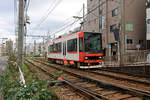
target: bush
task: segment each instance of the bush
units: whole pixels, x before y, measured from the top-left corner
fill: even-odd
[[[24,75],[25,73],[26,86],[21,84],[20,83],[18,69],[13,66],[9,66],[11,67],[8,67],[7,71],[2,75],[0,79],[1,83],[1,90],[4,97],[4,99],[9,100],[57,100],[55,96],[55,91],[53,90],[49,90],[49,84],[50,82],[46,80],[40,80],[38,79],[34,76],[28,71],[27,66],[25,67],[25,71]],[[53,99],[54,98],[56,99]]]

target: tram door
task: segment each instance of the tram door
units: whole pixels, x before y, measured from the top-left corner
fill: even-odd
[[[63,42],[63,54],[65,57],[66,53],[66,42],[67,41]]]

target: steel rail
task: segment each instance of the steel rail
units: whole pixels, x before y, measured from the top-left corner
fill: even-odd
[[[131,76],[133,76],[138,77],[136,76],[144,78],[150,78],[150,75],[145,75],[137,74],[133,73],[135,74],[128,72],[127,73],[124,69],[124,71],[116,69],[115,70],[115,66],[113,69],[107,68],[106,70],[106,66],[105,68],[99,68],[98,70],[106,71],[111,72],[123,74]],[[121,68],[120,66],[119,68]],[[136,66],[135,65],[135,67],[136,67]],[[144,67],[145,67],[145,66],[144,65]]]
[[[101,96],[100,95],[93,92],[82,87],[76,85],[68,80],[67,80],[64,78],[62,78],[64,83],[65,83],[77,91],[78,91],[82,94],[84,94],[84,95],[92,100],[94,99],[95,100],[101,100],[102,98],[106,100],[110,100],[106,98]],[[45,69],[37,65],[36,65],[28,60],[26,59],[27,62],[35,66],[42,71],[51,77],[55,76],[49,72]]]
[[[150,86],[150,82],[139,81],[134,79],[125,78],[118,76],[116,76],[108,74],[98,72],[94,71],[86,71],[97,75],[100,75],[112,78],[119,80],[125,80],[133,83],[137,83],[146,85]],[[107,71],[106,70],[106,72],[107,72]]]
[[[126,91],[131,94],[135,96],[140,96],[144,98],[145,99],[146,98],[150,98],[150,93],[146,92],[142,90],[137,89],[128,87],[126,86],[122,86],[111,83],[108,83],[108,82],[96,79],[87,77],[86,76],[77,74],[78,73],[71,72],[64,70],[65,72],[80,78],[94,82],[98,83],[99,84],[103,84],[103,85],[112,87],[118,89],[122,89],[120,90]],[[43,62],[40,61],[40,63],[41,63],[45,65],[50,66],[58,70],[62,70],[61,69],[56,67],[56,66],[53,65],[55,64],[50,64]],[[32,59],[35,61],[38,61],[34,59]]]

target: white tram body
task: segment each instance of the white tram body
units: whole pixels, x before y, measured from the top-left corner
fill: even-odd
[[[90,32],[79,32],[71,34],[64,36],[62,36],[56,39],[49,43],[48,50],[48,54],[47,56],[49,60],[55,63],[63,64],[66,65],[70,65],[75,66],[81,68],[95,68],[102,67],[102,61],[103,63],[102,56],[103,56],[102,49],[102,44],[101,40],[102,37],[100,33]]]

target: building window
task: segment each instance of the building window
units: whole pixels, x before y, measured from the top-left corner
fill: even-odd
[[[132,44],[133,42],[133,40],[131,39],[127,39],[127,44]]]
[[[114,32],[115,27],[116,29],[116,24],[112,25],[110,27],[110,32]]]
[[[143,44],[144,41],[143,40],[139,40],[139,44]]]
[[[112,17],[119,15],[118,14],[118,8],[117,8],[113,10],[112,13]]]
[[[148,19],[147,22],[147,24],[150,24],[150,19]]]

